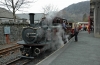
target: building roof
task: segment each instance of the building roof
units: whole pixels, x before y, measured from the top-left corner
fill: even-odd
[[[88,24],[88,22],[78,22],[78,24]]]
[[[7,10],[3,8],[0,8],[0,18],[13,18],[13,14]]]
[[[93,2],[100,2],[100,0],[90,0]]]
[[[41,20],[44,16],[44,14],[42,13],[35,13],[34,18],[35,21],[37,21]],[[26,14],[18,14],[16,15],[22,19],[28,19],[29,21],[29,13],[24,13]]]
[[[13,13],[8,10],[5,9],[0,7],[0,18],[4,18],[13,19]],[[17,19],[21,19],[17,16],[16,17]]]
[[[100,4],[100,0],[90,0],[90,4],[91,3],[99,2]]]

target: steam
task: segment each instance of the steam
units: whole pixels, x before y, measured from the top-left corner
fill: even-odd
[[[44,45],[46,46],[41,50],[45,50],[49,49],[53,51],[58,49],[62,47],[63,45],[64,47],[64,42],[68,40],[68,38],[69,37],[65,36],[65,33],[63,29],[62,30],[62,25],[54,26],[52,24],[53,20],[56,16],[57,13],[51,13],[47,15],[45,20],[41,22],[45,25],[42,26],[46,26],[49,28],[45,30],[44,29],[45,33],[46,41],[44,42],[48,45]],[[39,32],[40,32],[40,31],[39,30]],[[42,30],[42,32],[43,32],[43,31]],[[65,39],[65,40],[64,41],[64,39]]]
[[[63,45],[64,47],[64,41],[63,40],[64,36],[64,32],[61,26],[61,25],[58,26],[47,30],[46,35],[47,42],[46,43],[47,45],[42,49],[45,50],[50,49],[52,51],[56,50],[62,47]]]
[[[47,16],[46,14],[46,18],[44,23],[50,26],[52,26],[52,22],[55,17],[57,16],[57,12],[50,12],[50,14],[49,12]]]

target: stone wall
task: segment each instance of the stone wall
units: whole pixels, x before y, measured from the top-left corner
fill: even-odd
[[[6,35],[4,31],[4,27],[10,27],[10,32],[9,37],[10,43],[15,42],[21,40],[22,40],[22,31],[23,27],[26,27],[30,25],[27,23],[18,23],[14,22],[16,23],[12,22],[2,22],[4,23],[0,23],[0,45],[3,44],[7,44],[6,39]]]

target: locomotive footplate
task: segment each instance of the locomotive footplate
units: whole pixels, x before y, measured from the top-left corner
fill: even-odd
[[[34,57],[30,57],[24,56],[19,56],[22,58],[30,59],[34,59]]]
[[[46,43],[38,44],[32,43],[34,44],[29,44],[25,43],[22,39],[22,41],[18,41],[17,44],[22,45],[33,46],[44,46],[48,44]]]
[[[46,44],[47,46],[46,42],[45,44],[43,43],[39,44],[38,42],[38,44],[32,43],[34,44],[30,43],[32,44],[28,44],[23,41],[19,41],[18,43],[17,41],[17,44],[22,45],[24,46],[20,48],[20,50],[22,54],[21,58],[31,58],[32,59],[33,58],[34,60],[34,56],[36,56],[40,54],[44,51],[46,51],[41,49],[43,49]]]

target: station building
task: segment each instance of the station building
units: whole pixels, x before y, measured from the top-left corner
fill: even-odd
[[[100,0],[90,0],[90,17],[91,25],[95,26],[94,27],[94,36],[96,37],[100,37]]]

